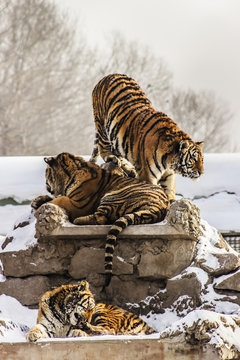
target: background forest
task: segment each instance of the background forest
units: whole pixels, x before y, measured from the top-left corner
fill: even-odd
[[[94,86],[103,76],[114,72],[125,73],[133,77],[140,85],[157,109],[166,113],[197,141],[205,141],[205,152],[230,152],[236,150],[230,141],[229,126],[233,116],[228,106],[211,91],[182,90],[174,86],[173,74],[163,59],[157,57],[147,48],[143,49],[140,44],[126,40],[120,33],[114,33],[108,38],[107,49],[103,51],[99,48],[92,49],[88,44],[83,34],[79,33],[79,27],[68,21],[68,16],[49,0],[1,0],[0,5],[0,155],[42,155],[55,154],[62,151],[68,151],[84,155],[91,153],[94,135],[94,124],[91,103],[91,93]]]

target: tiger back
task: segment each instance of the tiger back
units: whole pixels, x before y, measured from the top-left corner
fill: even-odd
[[[165,217],[169,206],[169,201],[163,189],[159,185],[154,185],[121,175],[113,171],[108,171],[91,162],[86,162],[82,157],[73,155],[68,153],[62,153],[54,157],[44,158],[47,164],[46,175],[47,190],[56,197],[53,199],[47,196],[41,196],[32,201],[32,206],[40,211],[42,204],[48,202],[64,209],[72,223],[79,225],[97,225],[112,224],[106,239],[105,252],[105,267],[106,279],[105,286],[107,286],[111,280],[113,264],[113,255],[117,238],[120,233],[129,225],[146,224],[162,221]]]
[[[63,285],[53,290],[47,291],[41,298],[39,305],[37,324],[30,329],[26,335],[27,341],[34,342],[42,338],[61,337],[75,337],[108,334],[150,334],[156,331],[137,316],[116,306],[103,304],[104,303],[95,304],[95,300],[87,281],[83,280],[80,284],[73,284]]]
[[[173,120],[163,113],[154,109],[150,101],[135,81],[127,75],[117,74],[112,74],[103,78],[95,87],[92,94],[92,100],[96,132],[94,147],[92,152],[91,161],[96,162],[99,153],[104,161],[116,161],[117,158],[125,172],[134,177],[134,168],[140,180],[144,180],[153,184],[160,184],[164,187],[170,201],[175,199],[175,173],[194,179],[198,178],[204,172],[203,165],[202,142],[194,142],[189,135],[180,129]]]

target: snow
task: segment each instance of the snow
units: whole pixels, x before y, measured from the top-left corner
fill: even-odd
[[[8,342],[25,341],[25,334],[36,322],[37,314],[37,310],[33,310],[23,306],[14,298],[5,295],[1,295],[0,298],[0,342]]]
[[[164,331],[166,335],[171,336],[176,332],[184,332],[187,327],[192,327],[196,323],[202,324],[206,320],[216,324],[216,328],[209,330],[210,339],[209,344],[216,345],[218,349],[222,345],[223,345],[230,349],[233,345],[240,352],[240,345],[239,341],[240,337],[240,328],[238,325],[236,328],[236,324],[234,321],[234,317],[228,315],[224,315],[213,312],[212,311],[194,310],[187,315],[182,319],[175,322],[168,328]]]
[[[208,221],[209,224],[224,232],[229,231],[240,231],[240,154],[206,154],[204,162],[205,164],[205,173],[200,177],[199,181],[194,181],[177,175],[177,194],[191,200],[194,204],[200,208],[201,213],[201,217]],[[0,200],[11,198],[17,202],[18,206],[9,204],[0,207],[0,235],[6,235],[11,228],[18,217],[23,215],[29,209],[29,205],[23,205],[22,202],[26,201],[30,202],[36,196],[46,193],[44,176],[45,172],[45,164],[41,156],[35,157],[0,157],[0,168],[5,170],[1,172],[0,185]],[[84,156],[85,160],[89,157]]]
[[[204,155],[204,173],[197,182],[190,179],[184,178],[180,176],[177,177],[177,192],[181,193],[186,197],[190,199],[196,199],[200,197],[207,197],[213,194],[217,193],[224,192],[224,191],[234,193],[240,197],[240,153],[225,154],[223,153],[210,153]]]
[[[1,171],[0,188],[0,199],[8,198],[12,198],[20,203],[26,200],[30,200],[39,194],[47,192],[45,190],[44,174],[45,174],[45,164],[42,157],[16,157],[0,157],[0,168],[5,170]]]
[[[15,221],[11,230],[7,233],[7,237],[11,239],[11,241],[6,248],[2,249],[1,252],[5,252],[24,250],[36,244],[37,243],[37,239],[35,237],[35,224],[36,220],[30,206],[28,206],[28,208],[26,212]],[[2,237],[2,241],[0,237],[0,246],[2,245],[6,237]],[[25,223],[23,222],[28,222],[28,226],[20,226]]]
[[[215,254],[223,253],[224,249],[215,247],[217,232],[212,226],[222,231],[240,231],[240,154],[205,154],[205,174],[196,182],[177,176],[177,192],[179,197],[183,196],[189,199],[200,208],[201,216],[207,221],[202,221],[203,235],[198,242],[196,259],[204,259],[206,266],[215,269],[219,267],[219,263]],[[30,205],[21,204],[26,201],[30,202],[36,196],[46,193],[44,176],[45,170],[45,164],[42,157],[1,157],[0,162],[0,167],[5,170],[1,172],[0,185],[0,200],[11,198],[16,201],[18,205],[7,204],[0,207],[0,246],[6,235],[13,238],[7,247],[7,251],[16,251],[34,245],[35,220]],[[202,304],[207,304],[215,311],[210,311],[200,308],[189,313],[184,308],[180,317],[175,310],[181,297],[163,314],[150,314],[142,317],[161,334],[167,333],[171,334],[178,329],[182,329],[186,326],[192,326],[194,322],[209,320],[217,322],[218,327],[212,330],[210,342],[218,345],[222,342],[228,345],[233,345],[240,350],[239,346],[240,331],[239,327],[233,330],[234,316],[240,316],[240,307],[235,303],[224,301],[224,295],[218,294],[214,291],[214,284],[224,278],[223,276],[213,284],[207,284],[207,275],[204,270],[191,265],[185,270],[186,274],[195,273],[205,291],[201,293]],[[37,310],[31,310],[23,306],[15,299],[1,294],[0,299],[0,341],[25,341],[25,332],[36,323]],[[28,219],[30,225],[14,231],[17,237],[13,235],[13,227]],[[0,272],[0,281],[5,281],[5,277]],[[100,339],[110,339],[107,335]],[[236,253],[232,248],[228,251]],[[152,335],[158,338],[159,334]]]
[[[9,231],[14,226],[15,220],[21,218],[25,213],[30,211],[30,205],[20,205],[16,206],[12,205],[7,205],[3,206],[0,206],[0,235],[6,235]]]

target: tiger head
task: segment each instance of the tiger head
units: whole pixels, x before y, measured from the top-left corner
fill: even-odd
[[[71,284],[67,285],[69,288],[69,292],[64,300],[65,321],[69,324],[69,323],[74,326],[80,322],[85,321],[87,316],[87,312],[92,311],[95,306],[95,301],[92,293],[89,288],[89,283],[84,280],[80,284],[76,286]]]
[[[176,167],[176,172],[185,177],[190,177],[188,178],[196,179],[204,172],[203,159],[202,146],[203,148],[203,142],[195,142],[191,140],[182,140],[179,145],[179,148],[177,156],[178,156],[178,161]]]
[[[71,191],[71,186],[79,185],[89,179],[93,178],[97,176],[97,167],[95,164],[85,161],[82,157],[63,152],[54,157],[45,157],[44,160],[47,164],[46,173],[46,188],[52,195],[56,196],[63,195],[67,195],[67,191]],[[74,178],[77,173],[77,177],[78,181],[77,184]]]

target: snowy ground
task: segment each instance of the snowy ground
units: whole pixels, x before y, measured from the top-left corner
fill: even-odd
[[[222,231],[240,231],[240,154],[206,154],[205,159],[205,173],[197,183],[181,177],[177,177],[177,193],[193,201],[200,209],[202,218],[206,220],[213,226]],[[31,217],[30,206],[22,204],[25,200],[29,201],[39,194],[46,193],[44,176],[45,164],[42,157],[1,157],[0,162],[1,173],[0,184],[0,202],[3,198],[8,205],[0,206],[0,240],[4,238],[6,234],[10,232],[17,218],[25,214]],[[0,295],[0,341],[25,341],[25,331],[36,323],[37,311],[25,308],[15,299],[2,295]],[[182,328],[184,321],[191,325],[197,317],[203,319],[211,317],[215,321],[219,322],[222,315],[221,302],[218,301],[219,313],[209,312],[200,309],[187,315],[182,319],[171,309],[168,313],[156,315],[152,314],[146,320],[155,327],[158,332],[164,332],[171,325],[169,332]],[[236,343],[240,336],[240,330],[232,331],[230,314],[240,315],[239,307],[233,308],[233,304],[224,304],[225,323],[230,325],[224,327],[225,343]],[[32,221],[28,236],[19,243],[20,248],[29,246],[33,240],[34,224]],[[217,329],[212,341],[218,341],[218,331]],[[15,205],[11,204],[10,198],[16,201]],[[4,277],[0,274],[0,281],[4,281]]]

